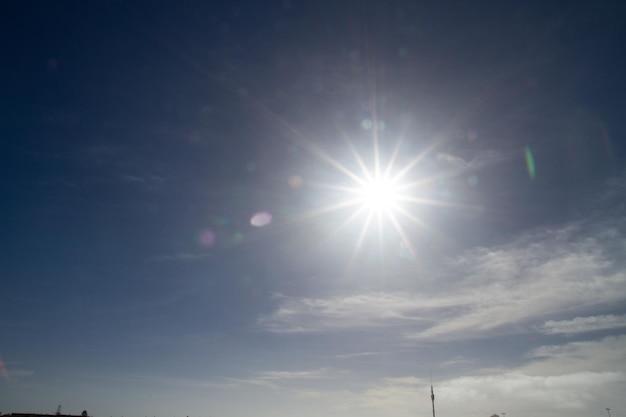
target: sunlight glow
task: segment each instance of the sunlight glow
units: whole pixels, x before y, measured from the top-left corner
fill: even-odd
[[[449,203],[430,198],[427,185],[437,179],[432,176],[422,177],[414,170],[425,157],[423,152],[409,161],[400,163],[398,160],[402,139],[398,140],[392,152],[386,157],[380,148],[377,135],[374,136],[372,153],[363,155],[358,151],[349,137],[345,134],[344,138],[351,152],[358,170],[354,171],[349,167],[349,162],[343,163],[314,145],[309,143],[303,138],[299,138],[315,156],[327,163],[346,177],[333,183],[321,183],[309,180],[305,183],[309,186],[331,190],[340,198],[294,216],[293,220],[297,221],[341,210],[352,210],[346,220],[334,230],[333,235],[356,222],[361,223],[348,267],[354,263],[358,252],[373,231],[378,235],[379,249],[381,256],[389,244],[396,247],[397,252],[410,259],[417,259],[416,253],[411,241],[411,233],[405,227],[410,226],[423,230],[428,230],[431,235],[436,235],[419,216],[415,206],[430,205],[438,205],[447,206]],[[353,183],[346,185],[346,179]]]
[[[340,161],[320,147],[271,112],[272,120],[289,133],[290,140],[310,152],[313,156],[326,163],[343,175],[332,182],[318,182],[309,178],[305,181],[299,177],[289,178],[289,184],[292,189],[299,188],[303,185],[332,191],[333,199],[290,217],[282,222],[295,222],[313,218],[339,211],[351,211],[343,222],[335,227],[330,235],[335,235],[344,230],[351,224],[360,223],[359,229],[348,266],[353,264],[360,249],[373,232],[378,235],[379,251],[381,256],[390,248],[408,259],[417,261],[418,257],[412,241],[426,231],[429,236],[436,237],[440,234],[429,226],[425,220],[420,218],[419,206],[435,206],[466,210],[473,210],[477,208],[437,198],[433,193],[433,185],[445,178],[456,176],[459,172],[448,172],[436,174],[429,173],[425,175],[423,169],[418,169],[440,142],[441,134],[435,137],[432,144],[409,160],[400,157],[404,138],[400,137],[389,154],[381,147],[377,128],[371,132],[373,146],[370,152],[362,153],[356,148],[352,139],[346,133],[340,132],[353,157],[353,161]]]
[[[379,212],[384,211],[388,211],[396,207],[400,196],[398,191],[399,191],[394,182],[387,178],[383,177],[384,178],[376,178],[366,182],[358,189],[358,193],[360,196],[363,204],[368,208],[373,211]]]

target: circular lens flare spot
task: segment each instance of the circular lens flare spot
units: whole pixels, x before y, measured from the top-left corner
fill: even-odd
[[[361,122],[361,127],[366,130],[368,130],[372,128],[373,124],[371,120],[369,119],[363,119]]]
[[[288,180],[289,185],[292,189],[296,189],[301,187],[303,182],[301,177],[299,176],[290,176]]]
[[[206,230],[201,233],[199,240],[200,242],[203,246],[209,247],[214,245],[216,241],[216,237],[214,233],[210,230]]]
[[[266,226],[271,223],[272,219],[272,214],[266,211],[260,211],[262,212],[258,212],[253,215],[250,221],[251,225],[257,227],[262,227]]]

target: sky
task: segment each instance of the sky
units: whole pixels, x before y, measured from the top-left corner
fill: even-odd
[[[626,7],[618,1],[575,2],[335,1],[7,1],[0,18],[0,309],[0,412],[79,413],[85,410],[95,417],[315,417],[431,416],[430,386],[434,386],[437,416],[591,417],[626,416],[626,77]]]

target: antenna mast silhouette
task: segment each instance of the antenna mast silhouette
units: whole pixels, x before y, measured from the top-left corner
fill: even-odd
[[[432,374],[430,371],[431,389],[431,393],[432,411],[433,417],[435,417],[435,397],[432,382]]]
[[[432,409],[433,417],[435,417],[435,397],[432,384],[431,385],[431,393]]]

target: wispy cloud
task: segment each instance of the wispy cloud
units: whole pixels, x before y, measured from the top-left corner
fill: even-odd
[[[626,315],[598,315],[600,316],[577,317],[571,320],[554,321],[552,320],[547,321],[539,327],[540,331],[547,334],[568,334],[568,335],[599,330],[626,328]]]
[[[321,379],[333,377],[330,369],[326,368],[322,368],[317,370],[295,371],[266,371],[259,374],[255,379],[266,380],[271,380],[278,381],[283,380],[306,379]]]
[[[526,356],[526,363],[517,367],[494,369],[475,368],[464,376],[445,379],[438,378],[434,384],[438,410],[443,414],[458,414],[459,410],[471,415],[488,415],[505,410],[524,410],[528,413],[553,417],[568,412],[575,412],[579,415],[587,415],[608,397],[619,398],[619,393],[626,381],[626,335],[598,340],[540,347],[532,350]],[[198,379],[163,377],[131,377],[130,380],[145,384],[167,385],[190,390],[234,390],[252,395],[264,395],[268,389],[288,403],[292,400],[302,407],[312,401],[321,408],[317,411],[332,414],[375,416],[390,410],[400,417],[414,416],[417,409],[425,413],[430,410],[430,380],[409,374],[387,377],[366,375],[362,373],[330,368],[270,370],[254,373],[242,378],[222,378]],[[616,408],[622,404],[611,403]]]
[[[129,183],[133,183],[139,185],[143,185],[147,186],[151,188],[156,188],[162,184],[166,180],[162,177],[157,175],[149,174],[139,174],[141,175],[126,173],[120,173],[119,178],[125,182]]]
[[[103,163],[106,161],[111,161],[127,151],[126,147],[118,145],[114,145],[107,143],[102,143],[83,148],[80,148],[73,151],[72,155],[78,158],[94,161],[97,163]]]
[[[30,377],[34,375],[36,373],[32,370],[17,369],[15,370],[9,370],[8,373],[9,377],[13,378],[14,377],[18,378],[25,377]]]
[[[156,256],[148,259],[147,262],[153,262],[174,261],[192,261],[199,260],[207,258],[210,255],[206,253],[175,253],[177,254]]]
[[[391,293],[377,292],[350,296],[338,296],[324,299],[283,297],[281,306],[274,313],[259,317],[259,324],[268,331],[282,333],[317,332],[335,330],[355,329],[420,322],[419,311],[429,306],[434,306],[430,302],[412,297],[411,294],[399,292]]]
[[[457,355],[449,360],[444,362],[439,365],[442,367],[452,367],[456,366],[473,364],[475,361],[469,358],[467,358],[463,356]]]
[[[530,373],[543,375],[556,374],[567,372],[595,372],[600,371],[607,372],[619,370],[626,373],[626,335],[617,337],[607,337],[600,340],[571,342],[563,345],[556,345],[542,346],[532,350],[528,355],[533,361],[526,368]]]
[[[131,382],[135,382],[143,384],[149,384],[162,385],[185,388],[231,389],[239,387],[240,385],[236,380],[227,378],[207,379],[199,379],[178,377],[157,375],[118,375],[113,377],[109,376],[101,376],[98,378],[116,381]]]
[[[570,223],[561,227],[527,233],[508,244],[497,247],[472,249],[440,266],[438,288],[418,292],[373,292],[323,298],[283,297],[276,311],[258,318],[258,324],[267,331],[279,333],[318,332],[353,330],[381,327],[403,329],[404,337],[411,339],[459,339],[481,337],[494,331],[519,332],[533,331],[538,321],[549,323],[542,331],[557,332],[564,327],[545,320],[555,315],[574,314],[586,310],[620,304],[626,300],[626,263],[622,255],[622,248],[626,246],[626,222],[618,218],[596,218]],[[615,326],[624,321],[622,316],[612,318],[606,316],[592,324],[590,319],[579,321],[571,326]]]
[[[622,231],[616,232],[616,224],[609,222],[599,226],[578,222],[559,229],[541,231],[526,235],[503,247],[475,249],[460,256],[451,262],[448,270],[464,278],[450,289],[458,294],[466,293],[465,302],[471,306],[461,314],[441,318],[435,325],[424,331],[412,333],[411,337],[466,337],[495,329],[507,327],[510,331],[521,330],[516,327],[554,314],[586,308],[603,307],[626,300],[626,274],[623,268],[624,261],[615,252],[626,243],[626,238]]]
[[[327,368],[321,368],[310,370],[301,370],[267,371],[261,372],[246,378],[240,378],[230,379],[241,387],[247,385],[255,385],[262,386],[276,390],[287,387],[293,388],[297,387],[301,387],[309,382],[335,379],[340,377],[344,377],[350,373],[344,370],[338,370]]]
[[[2,361],[2,358],[0,358],[0,376],[6,380],[6,381],[10,381],[14,379],[25,378],[33,376],[36,373],[32,370],[18,369],[8,369]]]
[[[439,389],[440,395],[457,402],[464,402],[473,400],[486,402],[497,401],[514,402],[531,401],[538,406],[548,406],[561,409],[579,409],[590,406],[607,391],[618,389],[620,385],[626,383],[626,336],[608,337],[601,340],[569,343],[561,345],[545,346],[534,349],[528,354],[529,362],[519,368],[497,371],[488,371],[484,374],[457,378],[443,383]]]
[[[439,388],[439,395],[453,402],[464,403],[470,401],[491,402],[505,397],[509,401],[531,401],[535,403],[563,409],[575,409],[584,407],[586,403],[594,399],[605,386],[619,382],[624,382],[624,374],[617,372],[584,372],[545,376],[530,375],[519,372],[508,372],[503,374],[458,378],[443,384]]]
[[[462,173],[471,170],[477,170],[503,162],[510,159],[513,155],[512,153],[508,152],[496,151],[493,150],[489,151],[483,151],[474,153],[470,159],[466,159],[449,153],[438,152],[435,156],[435,160],[440,169],[444,171],[450,171],[456,173]]]
[[[453,171],[463,170],[469,167],[470,163],[459,157],[455,156],[445,153],[437,153],[435,158],[437,162],[440,167],[446,170],[455,170]]]
[[[338,359],[344,359],[359,358],[364,357],[379,356],[385,354],[382,352],[354,352],[352,353],[335,355],[333,358]]]
[[[563,410],[577,410],[578,415],[585,415],[607,396],[617,395],[626,381],[626,336],[607,338],[590,342],[579,342],[538,348],[527,354],[528,363],[519,367],[505,369],[475,369],[470,375],[435,381],[436,406],[442,412],[456,415],[461,408],[464,413],[472,415],[487,415],[504,410],[521,410],[542,415],[562,415]],[[415,415],[416,408],[428,412],[430,408],[430,380],[409,376],[381,378],[367,381],[348,390],[344,384],[343,389],[314,390],[310,389],[303,390],[298,397],[307,398],[324,398],[337,409],[349,409],[372,415],[389,410],[402,417]]]
[[[147,180],[143,177],[142,177],[125,173],[121,173],[123,174],[120,174],[120,178],[126,181],[131,182],[139,183],[143,183]]]

